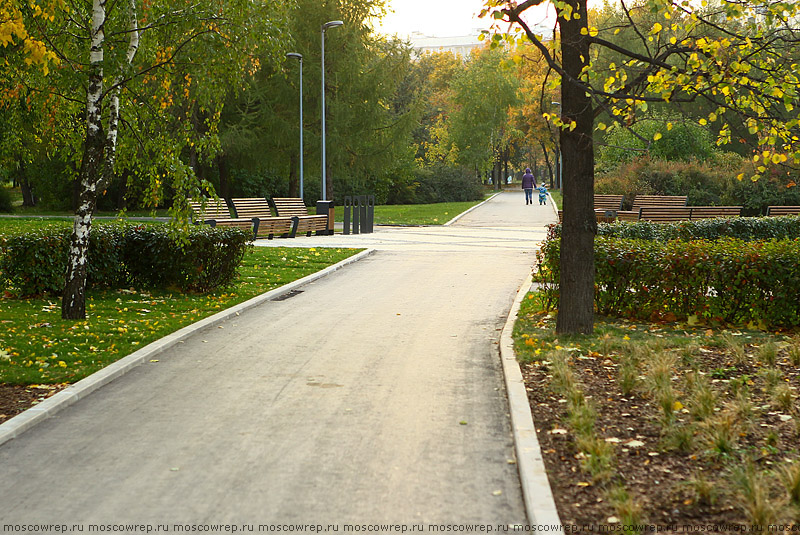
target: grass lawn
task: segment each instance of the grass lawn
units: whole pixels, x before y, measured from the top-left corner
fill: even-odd
[[[406,205],[381,205],[375,206],[374,225],[443,225],[461,213],[482,202],[483,200],[476,201]],[[336,221],[343,222],[343,207],[336,206]],[[486,199],[491,195],[487,194]]]
[[[87,291],[87,319],[83,321],[62,321],[60,314],[60,296],[49,296],[27,299],[0,298],[0,384],[52,384],[71,383],[81,379],[153,341],[199,320],[270,290],[320,270],[359,252],[354,249],[324,249],[270,248],[254,247],[246,254],[239,276],[232,286],[207,294],[182,294],[175,291],[157,290],[139,291],[131,289]],[[0,233],[18,232],[46,224],[39,220],[18,220],[2,219],[0,223]]]
[[[679,526],[798,524],[800,517],[800,335],[678,324],[638,323],[615,318],[597,318],[593,336],[556,336],[554,318],[540,310],[535,294],[529,294],[520,310],[514,333],[515,347],[522,369],[545,463],[562,522],[576,525],[601,524]]]

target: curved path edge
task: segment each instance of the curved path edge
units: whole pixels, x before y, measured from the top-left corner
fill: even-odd
[[[493,199],[503,191],[498,191],[500,192],[495,193],[480,203],[475,205],[461,213],[457,215],[453,218],[442,225],[443,226],[449,226],[456,222],[464,216],[475,210],[480,207],[487,203]]]
[[[201,330],[214,326],[249,309],[290,292],[299,287],[315,281],[374,253],[375,249],[367,249],[322,270],[255,297],[182,328],[128,355],[70,386],[42,402],[17,415],[0,425],[0,445],[16,437],[46,419],[107,384],[148,360]]]
[[[530,523],[538,526],[549,525],[550,529],[561,524],[547,475],[532,416],[526,389],[519,364],[514,350],[512,333],[521,303],[533,283],[530,274],[521,287],[515,299],[501,334],[500,345],[500,354],[506,386],[519,474],[527,516]]]

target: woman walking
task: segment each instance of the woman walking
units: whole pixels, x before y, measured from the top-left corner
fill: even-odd
[[[522,189],[524,190],[525,194],[526,205],[533,204],[533,189],[536,188],[536,183],[534,175],[532,173],[530,168],[526,168],[525,173],[522,177]]]

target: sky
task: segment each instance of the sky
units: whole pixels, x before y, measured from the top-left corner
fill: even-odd
[[[476,33],[475,30],[488,29],[491,20],[485,18],[481,19],[477,17],[483,7],[484,0],[389,0],[389,12],[382,22],[377,23],[377,31],[388,34],[397,34],[402,37],[406,37],[416,30],[426,35],[440,37],[470,35]],[[547,16],[544,5],[538,12],[526,17],[527,21],[537,23],[544,20]],[[528,10],[533,12],[534,8]]]

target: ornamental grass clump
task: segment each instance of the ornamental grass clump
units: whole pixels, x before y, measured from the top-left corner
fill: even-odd
[[[732,357],[735,365],[744,365],[748,364],[748,356],[746,352],[744,344],[739,339],[728,332],[725,332],[722,337],[723,346]]]
[[[712,416],[717,406],[718,399],[718,395],[712,387],[710,382],[706,376],[695,372],[688,374],[686,379],[688,395],[687,403],[690,414],[695,421],[703,421]]]
[[[785,496],[777,496],[771,490],[777,485],[771,485],[770,477],[758,471],[753,463],[748,461],[742,466],[736,466],[731,470],[730,479],[734,487],[738,499],[737,503],[751,524],[759,526],[782,523],[790,519],[790,512],[788,506],[788,501]]]

